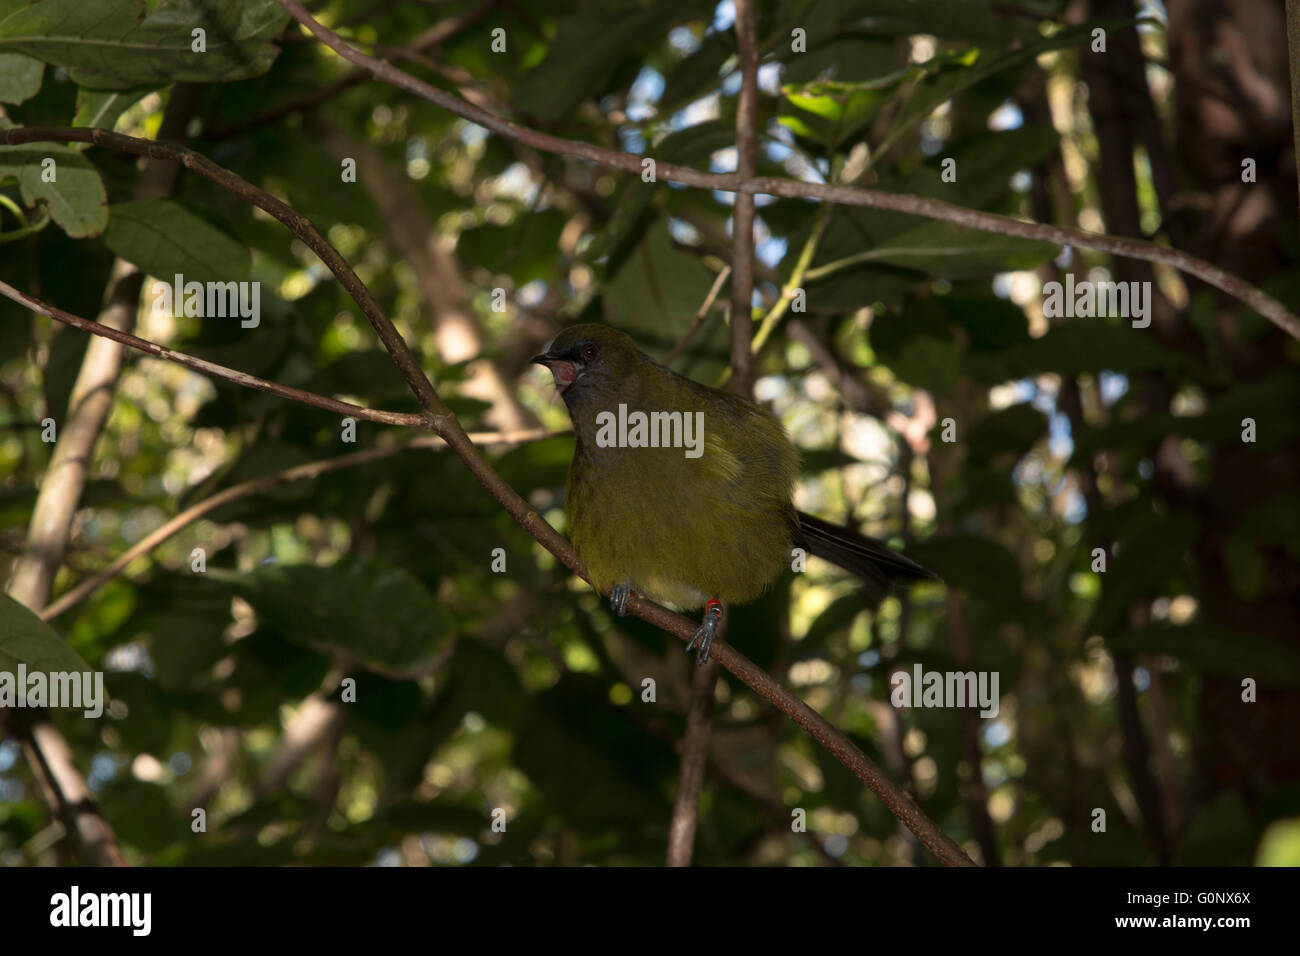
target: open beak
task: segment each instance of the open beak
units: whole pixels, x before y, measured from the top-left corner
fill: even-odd
[[[561,396],[577,377],[577,369],[574,362],[548,354],[542,354],[533,358],[530,362],[545,366],[551,371],[556,385]]]

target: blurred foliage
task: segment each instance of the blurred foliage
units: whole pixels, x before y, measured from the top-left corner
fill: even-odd
[[[1109,257],[868,209],[759,198],[757,317],[769,312],[804,254],[806,303],[786,314],[760,360],[760,390],[805,453],[799,506],[891,540],[944,577],[870,612],[842,574],[816,563],[733,616],[730,637],[909,787],[931,818],[976,856],[1023,864],[1297,863],[1300,775],[1294,720],[1300,688],[1300,523],[1297,347],[1260,318],[1164,269],[1154,275],[1173,310],[1173,333],[1107,318],[1047,319],[1040,287],[1063,269],[1099,280],[1122,275]],[[693,665],[677,642],[637,620],[621,620],[508,518],[449,453],[412,449],[235,500],[190,525],[47,628],[15,603],[0,604],[0,651],[11,661],[84,661],[105,671],[113,705],[100,721],[54,713],[133,862],[159,864],[656,864],[663,858]],[[150,138],[173,109],[191,146],[291,204],[332,240],[381,302],[467,429],[492,429],[503,401],[556,429],[568,420],[530,355],[563,324],[594,318],[626,328],[659,358],[683,335],[729,252],[730,199],[534,153],[378,82],[347,82],[349,67],[303,34],[271,0],[0,1],[0,123],[99,125]],[[1103,229],[1099,131],[1083,84],[1093,30],[1132,30],[1129,18],[1064,25],[1064,0],[779,1],[759,4],[761,175],[848,181],[1028,218]],[[0,149],[0,279],[73,313],[95,316],[116,255],[159,277],[261,283],[261,323],[152,315],[149,279],[137,330],[147,338],[292,386],[398,411],[415,405],[357,309],[308,250],[270,218],[184,171],[169,198],[141,197],[133,157],[44,143]],[[410,68],[543,131],[708,169],[733,170],[737,71],[730,5],[676,0],[399,3],[327,0],[313,14],[360,45],[404,45],[437,23],[465,18]],[[396,429],[360,422],[352,444],[326,414],[130,354],[95,458],[56,597],[184,508],[244,481],[404,438]],[[852,774],[740,684],[723,675],[695,857],[702,864],[920,863],[927,857]],[[17,557],[50,454],[40,421],[62,425],[88,339],[0,301],[0,523],[6,562]],[[1173,150],[1182,222],[1161,215],[1150,156],[1132,169],[1151,237],[1213,235],[1210,197],[1238,174],[1207,181],[1197,158],[1229,144],[1208,127]],[[72,861],[71,848],[42,839],[50,817],[15,739],[0,743],[0,863]],[[998,672],[1001,713],[971,729],[954,710],[891,708],[889,675],[913,667]],[[1294,162],[1260,168],[1279,196],[1249,240],[1251,279],[1297,309]],[[491,450],[499,472],[559,528],[569,437]],[[340,178],[340,158],[373,149],[412,199],[397,202],[440,250],[441,273],[403,257],[399,223],[384,214],[373,181]],[[1143,762],[1158,784],[1168,844],[1162,850],[1126,752],[1116,660],[1132,666]],[[1161,23],[1144,22],[1139,41],[1155,72],[1151,102],[1171,138],[1183,84]],[[727,328],[717,308],[673,364],[710,383],[727,364]],[[473,326],[508,395],[485,396],[465,355],[443,350],[451,312]],[[1289,127],[1256,152],[1288,155]],[[189,55],[196,23],[206,29],[207,55]],[[1259,681],[1259,703],[1241,703],[1244,678]],[[1107,833],[1093,832],[1093,808],[1107,810]]]

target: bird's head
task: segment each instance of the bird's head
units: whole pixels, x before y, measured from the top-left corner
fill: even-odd
[[[596,402],[607,402],[615,398],[633,381],[638,364],[645,359],[630,336],[609,326],[597,324],[580,324],[565,329],[552,342],[546,352],[533,358],[532,362],[546,366],[551,372],[560,394],[571,411]]]

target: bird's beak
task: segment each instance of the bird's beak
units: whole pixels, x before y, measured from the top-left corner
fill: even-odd
[[[577,369],[574,362],[554,356],[548,353],[539,355],[533,358],[530,362],[547,367],[552,373],[556,385],[561,395],[573,382],[577,376]]]

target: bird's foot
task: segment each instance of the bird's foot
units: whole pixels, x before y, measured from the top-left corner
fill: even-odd
[[[632,591],[632,587],[630,583],[621,583],[614,586],[611,590],[609,595],[611,607],[619,617],[625,617],[627,613],[626,603]]]
[[[723,616],[723,608],[720,601],[711,598],[706,604],[704,619],[685,649],[688,653],[692,650],[698,641],[700,645],[698,660],[699,664],[704,664],[709,660],[711,646],[719,625]]]

